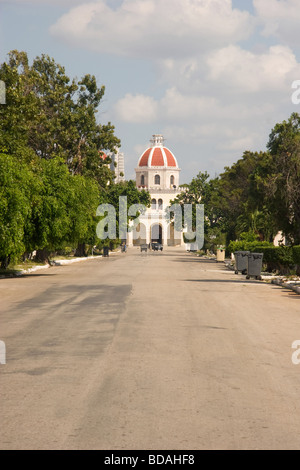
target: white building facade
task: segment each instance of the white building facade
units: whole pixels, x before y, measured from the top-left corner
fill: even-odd
[[[112,162],[110,166],[111,170],[115,173],[116,179],[115,177],[115,182],[118,183],[124,181],[125,181],[125,169],[124,158],[124,154],[117,149],[116,148],[116,153],[112,153],[111,156]]]
[[[157,241],[163,245],[168,246],[182,245],[182,234],[174,231],[174,225],[167,219],[165,209],[170,206],[170,201],[174,200],[179,193],[179,181],[180,169],[174,155],[169,149],[164,146],[164,139],[162,135],[156,133],[151,140],[151,147],[145,150],[139,159],[137,168],[135,169],[136,175],[136,185],[139,190],[145,189],[150,193],[151,199],[151,207],[147,209],[146,213],[139,217],[140,222],[135,231],[129,233],[128,245],[136,245]]]

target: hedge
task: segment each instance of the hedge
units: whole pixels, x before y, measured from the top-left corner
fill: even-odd
[[[295,269],[299,274],[300,270],[300,246],[275,246],[271,243],[267,242],[248,242],[239,241],[235,242],[230,242],[228,249],[232,254],[236,251],[246,251],[262,253],[264,254],[263,260],[267,270],[270,271],[277,271],[287,273],[291,269]]]
[[[295,264],[300,266],[300,246],[294,246],[293,249],[293,257]]]
[[[269,242],[260,242],[256,241],[252,242],[242,241],[231,241],[228,246],[228,250],[230,253],[234,253],[236,251],[242,251],[261,252],[266,248],[274,248],[273,244]]]

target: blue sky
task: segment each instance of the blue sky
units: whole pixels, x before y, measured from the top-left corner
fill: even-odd
[[[182,170],[181,182],[188,182],[200,171],[206,171],[213,177],[241,157],[245,150],[264,151],[271,129],[276,123],[288,118],[292,112],[300,112],[300,106],[291,103],[292,82],[300,79],[300,0],[93,0],[0,0],[0,61],[4,61],[8,52],[13,49],[26,50],[31,60],[42,53],[48,54],[64,67],[71,78],[89,73],[95,75],[99,85],[105,84],[106,92],[98,114],[99,123],[110,121],[115,125],[117,136],[121,139],[125,160],[126,178],[134,178],[134,169],[140,155],[147,146],[153,133],[162,133],[166,139],[165,144],[175,155]]]

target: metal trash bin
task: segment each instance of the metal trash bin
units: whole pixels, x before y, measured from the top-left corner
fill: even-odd
[[[252,253],[248,254],[248,266],[246,279],[250,279],[251,275],[257,279],[261,280],[261,274],[263,258],[263,253]]]
[[[103,255],[104,257],[108,257],[109,255],[109,248],[110,247],[107,246],[103,247]]]
[[[219,262],[224,262],[225,260],[225,249],[218,248],[217,250],[217,254],[216,261]]]
[[[147,252],[148,248],[148,244],[141,244],[140,247],[140,251],[143,252],[143,251]]]
[[[234,251],[235,261],[235,274],[238,274],[240,271],[242,274],[246,274],[248,269],[248,256],[250,253],[250,251],[236,251],[235,253]]]

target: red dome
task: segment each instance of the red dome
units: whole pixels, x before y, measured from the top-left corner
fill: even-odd
[[[165,147],[159,146],[153,146],[155,147],[148,148],[142,155],[139,160],[138,167],[168,167],[179,168],[175,157],[171,151]]]
[[[106,155],[103,151],[99,151],[99,155],[102,160],[106,160],[107,158],[107,153]]]

